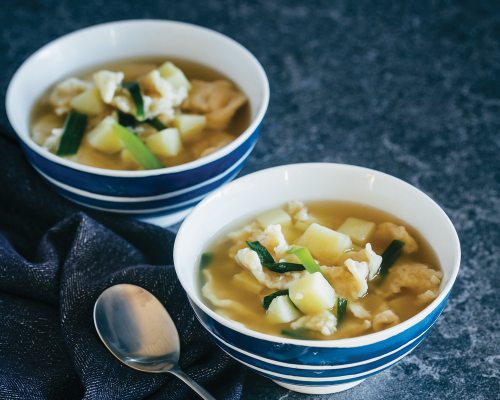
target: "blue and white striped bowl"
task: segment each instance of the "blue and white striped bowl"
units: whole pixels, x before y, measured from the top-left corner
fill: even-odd
[[[411,351],[424,339],[443,309],[459,269],[460,259],[460,246],[457,234],[451,222],[442,209],[429,197],[414,187],[396,178],[377,171],[349,165],[317,163],[282,166],[265,170],[240,178],[210,195],[196,207],[180,228],[174,247],[174,261],[177,274],[201,323],[222,349],[242,364],[292,390],[311,394],[330,393],[345,390],[394,364]],[[438,297],[420,313],[394,327],[375,333],[350,339],[311,341],[283,338],[257,332],[217,314],[206,305],[200,294],[199,281],[199,255],[211,244],[212,240],[236,222],[247,220],[261,211],[278,206],[295,199],[304,201],[333,200],[362,203],[393,214],[416,228],[428,241],[436,253],[444,274]]]
[[[81,205],[103,211],[126,214],[164,225],[172,224],[184,217],[191,208],[210,192],[232,179],[238,174],[256,143],[269,100],[269,84],[262,66],[250,52],[233,40],[215,31],[189,24],[170,21],[148,20],[133,20],[103,24],[83,29],[64,36],[44,46],[25,61],[12,78],[6,95],[6,107],[9,120],[31,164],[61,195]],[[31,111],[36,100],[52,85],[64,78],[97,65],[118,60],[152,56],[180,58],[201,63],[215,69],[233,80],[248,96],[251,110],[251,125],[237,139],[223,148],[206,157],[179,166],[147,171],[115,171],[81,165],[54,155],[33,142],[29,133]]]

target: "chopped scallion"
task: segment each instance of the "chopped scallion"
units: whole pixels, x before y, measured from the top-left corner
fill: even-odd
[[[135,127],[137,122],[133,115],[128,114],[123,112],[119,110],[118,113],[118,120],[119,124],[125,127]]]
[[[274,272],[281,273],[289,272],[294,271],[300,271],[304,270],[304,266],[300,264],[293,263],[287,262],[275,262],[273,257],[263,245],[258,241],[251,242],[247,241],[247,244],[250,249],[256,252],[263,266]]]
[[[336,306],[337,310],[337,327],[344,320],[346,315],[347,309],[347,305],[348,301],[346,298],[342,297],[338,297],[337,300]]]
[[[133,101],[136,108],[136,116],[140,118],[144,118],[144,104],[142,95],[140,87],[138,82],[128,82],[123,84],[123,87],[128,90],[131,96]]]
[[[309,273],[321,272],[321,270],[308,249],[304,247],[298,246],[292,246],[287,252],[287,253],[295,255],[300,261]]]
[[[214,254],[209,252],[205,252],[207,253],[202,253],[200,260],[200,268],[203,269],[207,267],[213,260],[214,256]]]
[[[121,125],[117,123],[113,124],[113,128],[116,133],[120,138],[125,146],[130,152],[137,162],[142,165],[146,169],[153,169],[162,168],[163,166],[160,162],[146,146],[133,132]]]
[[[286,290],[279,290],[264,297],[262,303],[263,307],[267,310],[269,307],[271,303],[274,298],[284,295],[288,295],[290,291]]]
[[[400,257],[403,248],[405,244],[403,241],[397,240],[393,240],[389,245],[384,251],[382,255],[382,260],[381,265],[379,271],[379,276],[383,279],[387,274],[390,268],[396,261]]]
[[[88,116],[73,110],[71,110],[66,118],[59,147],[57,151],[57,155],[64,156],[76,154],[81,143],[87,124]]]
[[[158,118],[151,118],[153,119],[148,119],[144,121],[144,122],[153,127],[157,130],[160,131],[168,128],[167,127],[167,126],[162,123]]]

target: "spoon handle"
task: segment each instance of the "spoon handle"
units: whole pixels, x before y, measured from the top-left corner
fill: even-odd
[[[168,371],[180,379],[193,389],[200,397],[206,400],[217,400],[201,386],[197,383],[185,373],[181,370],[177,368],[174,368]]]

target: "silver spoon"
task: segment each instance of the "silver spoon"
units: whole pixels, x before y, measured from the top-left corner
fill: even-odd
[[[205,400],[216,400],[209,393],[181,370],[178,364],[180,352],[180,344],[177,330],[169,314],[157,298],[143,288],[129,284],[119,284],[106,289],[98,298],[94,307],[94,323],[99,336],[110,352],[124,364],[136,370],[152,373],[160,373],[169,372],[181,379]]]

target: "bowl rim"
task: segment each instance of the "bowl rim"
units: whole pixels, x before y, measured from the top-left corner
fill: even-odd
[[[76,30],[61,36],[45,44],[29,56],[17,69],[10,79],[5,98],[5,106],[8,120],[15,134],[20,141],[40,156],[62,166],[82,172],[104,176],[128,178],[138,178],[183,172],[207,165],[231,153],[241,145],[257,130],[263,119],[268,108],[270,95],[269,81],[264,69],[258,60],[247,48],[228,36],[215,30],[191,23],[171,20],[151,19],[129,19],[127,20],[113,21],[89,26]],[[12,99],[14,88],[24,69],[42,53],[64,41],[70,40],[89,31],[129,25],[127,26],[148,25],[180,26],[198,30],[236,46],[255,66],[263,89],[263,97],[262,102],[250,124],[238,137],[220,149],[204,157],[179,165],[150,170],[129,171],[125,170],[116,170],[94,167],[81,164],[60,157],[37,145],[29,136],[25,137],[19,133],[14,123]]]
[[[321,162],[287,164],[261,170],[241,177],[218,189],[213,192],[197,205],[183,222],[176,236],[174,245],[173,258],[177,276],[189,298],[206,314],[227,328],[253,338],[275,343],[296,345],[308,347],[325,348],[351,348],[369,345],[388,339],[409,329],[423,320],[435,310],[448,296],[454,284],[460,268],[461,252],[459,237],[453,224],[447,214],[432,198],[422,191],[404,180],[383,172],[364,167],[348,164]],[[300,168],[303,172],[305,168],[315,166],[329,168],[353,170],[362,173],[369,173],[379,175],[393,180],[397,183],[405,185],[410,190],[423,196],[443,217],[451,236],[452,241],[455,247],[453,256],[455,260],[449,279],[436,298],[422,310],[410,318],[392,327],[376,332],[365,335],[349,338],[321,340],[310,340],[287,338],[259,332],[249,328],[237,322],[224,317],[218,314],[206,305],[201,298],[201,294],[189,291],[181,275],[177,271],[180,267],[176,261],[179,257],[179,249],[178,242],[186,226],[195,218],[198,210],[218,196],[221,190],[227,191],[238,185],[244,185],[246,181],[281,169],[294,168]]]

